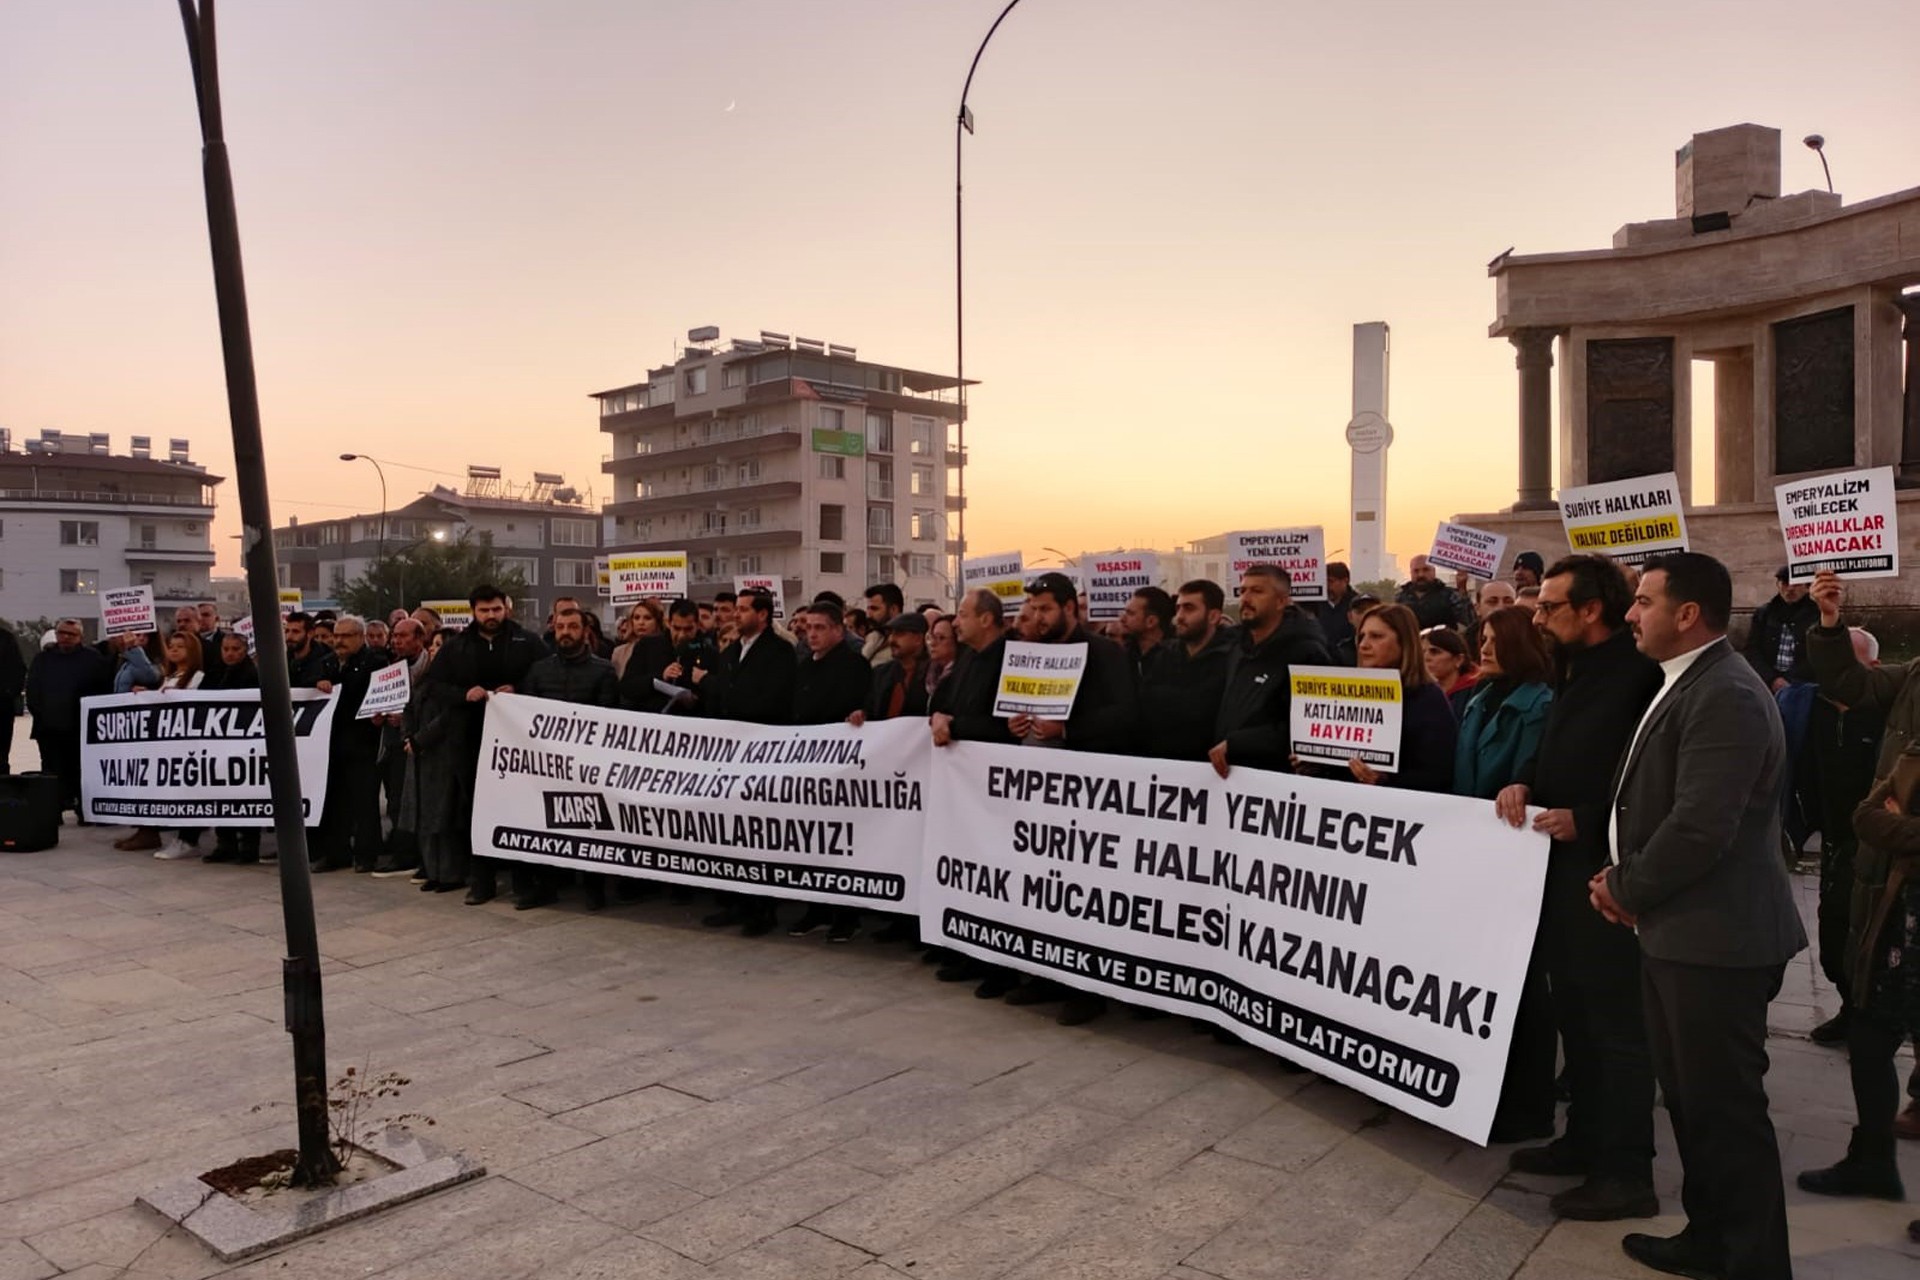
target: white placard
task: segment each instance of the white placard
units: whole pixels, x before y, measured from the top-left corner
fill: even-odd
[[[232,627],[234,633],[243,637],[247,646],[247,651],[250,656],[256,652],[255,624],[251,615],[245,615],[236,620]]]
[[[1491,580],[1496,576],[1508,541],[1506,536],[1450,522],[1440,522],[1427,558],[1438,569],[1463,571],[1480,580]]]
[[[278,590],[279,613],[284,617],[292,613],[303,611],[303,592],[299,589],[289,589],[283,588]]]
[[[379,714],[389,714],[405,712],[411,692],[409,663],[403,659],[377,669],[371,673],[368,689],[356,714],[356,719],[367,719]]]
[[[1345,766],[1354,757],[1381,773],[1397,773],[1402,734],[1403,690],[1398,671],[1297,665],[1290,668],[1290,747],[1299,758]]]
[[[915,912],[924,839],[923,802],[931,747],[924,719],[789,728],[637,713],[510,695],[488,699],[471,831],[476,855],[888,911]]]
[[[1668,473],[1562,489],[1558,501],[1569,544],[1574,552],[1603,554],[1622,563],[1634,566],[1661,552],[1687,550],[1687,535],[1676,474]]]
[[[259,689],[226,691],[172,690],[99,696],[82,699],[82,793],[85,816],[92,822],[135,825],[268,827],[274,824]],[[328,749],[337,697],[310,689],[292,689],[291,694],[305,826],[315,826],[321,818],[328,771]]]
[[[1790,582],[1809,582],[1822,569],[1830,569],[1842,578],[1878,578],[1899,576],[1898,520],[1893,468],[1882,467],[1836,473],[1775,485],[1776,505],[1785,543]]]
[[[156,622],[152,584],[143,584],[138,586],[102,589],[99,595],[103,635],[109,637],[128,634],[150,633],[156,629]]]
[[[735,575],[734,582],[736,597],[749,591],[764,591],[771,597],[774,619],[783,619],[786,615],[783,578],[777,575]]]
[[[1248,566],[1255,564],[1269,564],[1286,570],[1291,580],[1291,599],[1296,602],[1324,602],[1328,596],[1323,528],[1314,526],[1234,532],[1226,535],[1230,582],[1225,586],[1231,595]]]
[[[419,607],[431,609],[438,615],[442,629],[452,632],[462,631],[472,623],[472,606],[469,601],[460,598],[450,600],[422,600]]]
[[[649,598],[669,601],[689,596],[689,555],[684,551],[612,554],[608,558],[612,601],[616,604],[632,604]]]
[[[1088,620],[1111,621],[1122,617],[1128,603],[1136,591],[1143,587],[1159,585],[1160,567],[1158,554],[1154,552],[1122,552],[1084,558],[1082,566],[1086,574],[1083,613]]]
[[[1007,641],[993,712],[996,717],[1009,718],[1025,715],[1043,719],[1062,720],[1068,719],[1085,671],[1089,647],[1086,642],[1052,644],[1021,641]]]
[[[962,563],[962,585],[965,590],[987,589],[1003,600],[1023,601],[1025,597],[1025,582],[1023,557],[1020,551],[966,558]]]
[[[1132,1003],[1206,1019],[1265,1049],[1469,1140],[1485,1142],[1499,1097],[1510,1035],[1538,919],[1548,851],[1546,836],[1502,823],[1489,802],[1237,768],[1221,780],[1206,765],[964,742],[934,751],[926,875],[921,890],[922,937],[970,955]]]

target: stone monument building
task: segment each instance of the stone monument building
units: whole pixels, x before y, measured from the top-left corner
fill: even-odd
[[[1488,267],[1496,285],[1496,316],[1489,332],[1514,344],[1519,384],[1519,478],[1516,504],[1496,514],[1462,514],[1459,520],[1509,534],[1511,553],[1533,548],[1551,558],[1567,549],[1554,503],[1554,374],[1558,372],[1559,487],[1672,471],[1687,498],[1690,544],[1730,563],[1742,603],[1756,603],[1772,592],[1771,573],[1783,557],[1772,489],[1785,480],[1837,469],[1889,465],[1915,490],[1901,500],[1903,563],[1920,570],[1920,291],[1920,239],[1920,186],[1850,205],[1828,190],[1781,194],[1781,135],[1777,129],[1745,123],[1697,135],[1676,154],[1676,216],[1622,226],[1609,249],[1502,256]],[[1693,457],[1692,367],[1702,359],[1714,365],[1712,458]],[[1896,580],[1857,583],[1859,596],[1889,604],[1920,602]],[[1713,502],[1694,501],[1711,475]]]

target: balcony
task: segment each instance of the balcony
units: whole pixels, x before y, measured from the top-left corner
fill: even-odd
[[[958,468],[966,465],[966,450],[949,445],[945,451],[945,464],[950,468]]]
[[[956,512],[966,509],[967,501],[963,496],[953,493],[948,493],[945,499],[945,506],[948,511]]]
[[[140,544],[127,547],[123,556],[127,562],[135,563],[213,564],[217,554],[210,548],[151,546]]]
[[[892,481],[869,478],[867,485],[867,497],[872,500],[885,501],[891,501],[894,496],[894,485]]]
[[[757,428],[752,433],[729,434],[722,438],[680,444],[622,457],[611,457],[602,463],[602,471],[615,476],[631,476],[664,466],[681,466],[705,463],[721,457],[752,456],[799,449],[802,439],[800,427],[782,424]]]
[[[607,504],[603,513],[616,516],[655,515],[674,511],[711,509],[723,498],[729,505],[798,498],[803,491],[800,481],[758,481],[744,484],[722,482],[709,486],[703,483],[655,489],[646,496]]]
[[[79,503],[93,505],[132,506],[160,506],[206,510],[210,514],[214,506],[211,489],[203,489],[199,495],[68,490],[0,488],[0,502],[57,503]]]
[[[802,538],[800,529],[763,527],[739,533],[684,535],[668,538],[656,538],[642,542],[623,542],[606,549],[608,554],[615,555],[652,551],[686,551],[690,554],[734,550],[760,551],[775,547],[800,546]]]
[[[871,548],[879,548],[892,549],[894,542],[895,527],[891,521],[877,521],[869,520],[867,527],[867,545]]]

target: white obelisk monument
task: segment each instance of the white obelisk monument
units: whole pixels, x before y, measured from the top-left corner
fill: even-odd
[[[1387,493],[1387,455],[1394,436],[1387,416],[1390,355],[1389,326],[1381,321],[1353,325],[1352,403],[1353,415],[1344,433],[1352,451],[1351,488],[1351,519],[1348,560],[1354,582],[1374,581],[1389,575],[1384,545]]]

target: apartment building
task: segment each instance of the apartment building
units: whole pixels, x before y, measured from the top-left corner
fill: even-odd
[[[564,594],[591,599],[597,584],[595,559],[601,552],[601,520],[584,495],[553,473],[535,473],[531,483],[519,484],[504,479],[497,467],[470,466],[463,491],[439,484],[396,510],[311,522],[293,520],[273,532],[280,587],[301,589],[306,607],[335,607],[339,592],[384,555],[395,556],[426,541],[490,538],[501,566],[519,570],[528,587],[524,597],[516,601],[516,615],[531,626],[543,618],[553,599]]]
[[[222,481],[191,460],[188,440],[172,439],[164,457],[154,457],[151,437],[132,436],[127,455],[113,455],[108,434],[78,435],[48,429],[16,449],[11,431],[0,427],[0,616],[12,621],[69,616],[80,618],[91,639],[99,635],[99,594],[103,589],[151,584],[160,609],[208,599],[213,550],[214,487]]]
[[[768,331],[721,345],[717,328],[695,329],[677,361],[650,370],[644,381],[592,394],[612,448],[602,467],[613,478],[614,496],[605,507],[605,541],[611,550],[685,550],[690,558],[693,593],[704,598],[744,574],[778,574],[791,601],[828,589],[854,601],[872,582],[898,582],[909,602],[951,599],[957,576],[960,448],[954,438],[960,419],[954,377],[859,360],[856,349]]]

